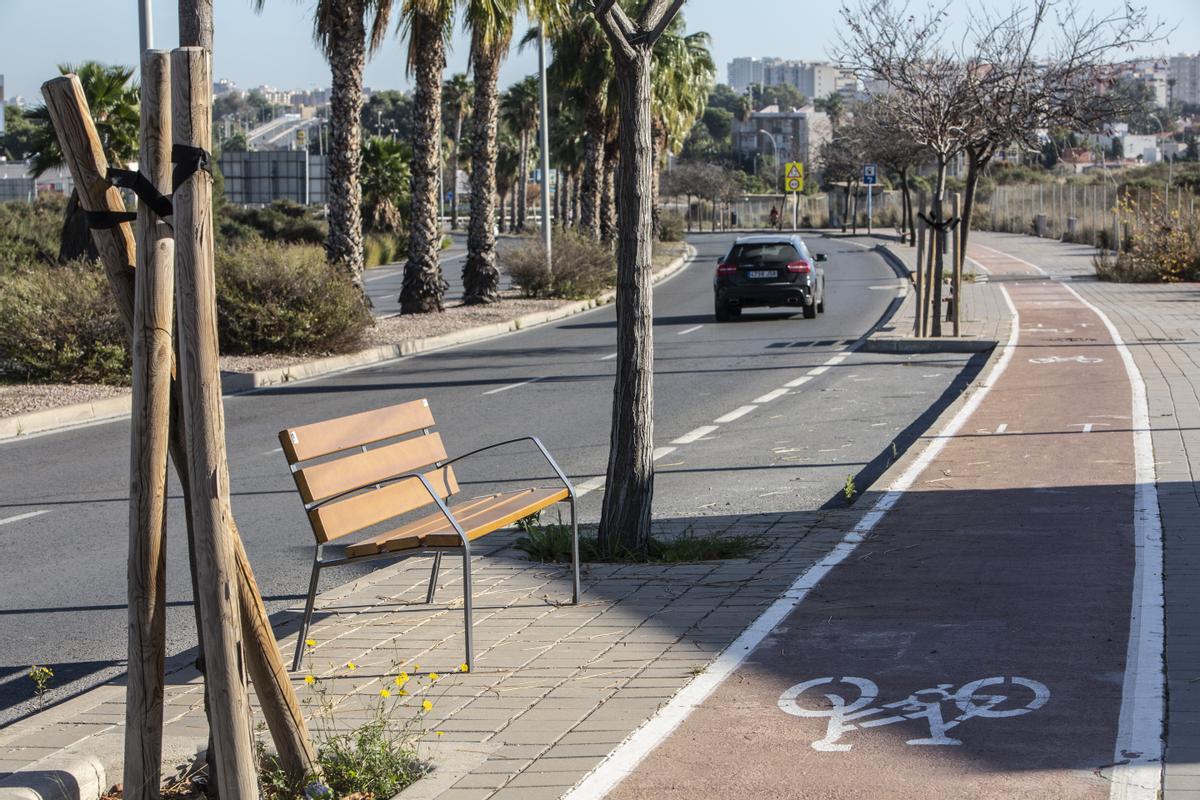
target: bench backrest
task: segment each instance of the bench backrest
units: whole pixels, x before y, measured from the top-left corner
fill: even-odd
[[[374,484],[404,473],[421,472],[443,500],[459,491],[452,468],[439,466],[448,457],[439,433],[429,431],[435,423],[427,400],[420,400],[280,431],[279,439],[307,511],[318,544],[348,535],[433,503],[427,489],[415,478],[378,486]],[[359,491],[313,508],[316,503],[352,490]],[[392,439],[398,440],[370,449],[366,447]]]

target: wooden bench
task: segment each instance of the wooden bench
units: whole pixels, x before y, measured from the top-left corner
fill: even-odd
[[[562,500],[571,504],[573,605],[579,601],[579,563],[574,487],[537,437],[527,436],[490,445],[449,459],[439,434],[430,430],[435,423],[427,400],[420,400],[280,431],[279,438],[317,543],[307,598],[292,668],[298,670],[311,619],[320,569],[361,560],[432,553],[434,558],[425,602],[433,603],[442,553],[449,548],[462,550],[467,670],[473,669],[471,570],[471,543],[484,535],[513,524]],[[450,503],[460,490],[451,464],[485,451],[525,441],[535,445],[559,479],[561,486],[519,489]],[[323,549],[332,541],[391,521],[429,506],[434,512],[347,545],[341,555],[326,559]]]

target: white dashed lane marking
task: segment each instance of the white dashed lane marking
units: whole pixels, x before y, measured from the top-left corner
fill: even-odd
[[[49,510],[39,510],[30,512],[2,519],[0,519],[0,525],[3,525],[17,522],[32,518],[49,513]]]
[[[507,385],[486,391],[482,393],[483,396],[497,394],[512,389],[537,382],[541,380],[541,377],[536,377],[524,381]]]
[[[681,331],[677,332],[677,335],[685,335],[696,331],[702,328],[704,325],[696,325]]]

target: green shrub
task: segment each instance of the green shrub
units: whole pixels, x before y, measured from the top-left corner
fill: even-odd
[[[268,206],[257,208],[221,203],[215,211],[215,219],[219,235],[229,241],[244,241],[256,235],[264,239],[291,244],[323,244],[328,236],[328,224],[318,217],[315,209],[285,200],[279,200]]]
[[[326,262],[323,249],[315,246],[285,245],[250,239],[241,244],[220,248],[216,259],[219,329],[222,352],[232,354],[287,352],[343,352],[354,348],[371,322],[371,315],[362,302],[360,293],[349,281]]]
[[[8,273],[27,269],[34,265],[48,265],[57,264],[60,234],[62,228],[67,198],[57,194],[45,193],[34,202],[14,201],[0,203],[0,274]]]
[[[0,378],[7,381],[44,382],[87,382],[121,384],[129,381],[130,359],[126,344],[126,334],[103,271],[93,262],[80,261],[18,273],[0,274]]]
[[[364,263],[367,268],[393,263],[402,259],[407,249],[407,240],[399,235],[374,233],[364,236]]]
[[[685,222],[681,214],[674,212],[668,212],[661,215],[659,219],[659,240],[665,242],[678,242],[684,240]]]
[[[570,299],[583,299],[593,297],[616,283],[616,264],[614,255],[605,245],[573,231],[555,232],[552,248],[553,255],[552,274],[547,272],[545,264],[545,250],[539,239],[500,253],[502,267],[525,297],[554,297]]]
[[[1094,260],[1097,276],[1102,280],[1118,282],[1165,282],[1194,281],[1200,278],[1200,214],[1192,215],[1177,209],[1167,211],[1161,197],[1152,196],[1147,204],[1139,206],[1134,197],[1126,196],[1118,201],[1117,209],[1123,229],[1127,231],[1120,252],[1114,256],[1101,253]]]

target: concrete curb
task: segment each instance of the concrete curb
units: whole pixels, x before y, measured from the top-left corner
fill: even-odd
[[[560,320],[613,302],[616,290],[609,290],[594,298],[568,304],[552,310],[523,315],[509,321],[474,327],[441,335],[403,341],[397,344],[377,346],[346,355],[328,357],[289,366],[246,373],[226,372],[221,375],[222,393],[229,395],[315,378],[412,355],[480,341]],[[131,412],[131,399],[128,395],[0,418],[0,442],[36,433],[45,433],[91,423],[128,416]],[[685,254],[654,274],[652,283],[657,284],[677,274],[695,257],[695,248],[685,242]]]

